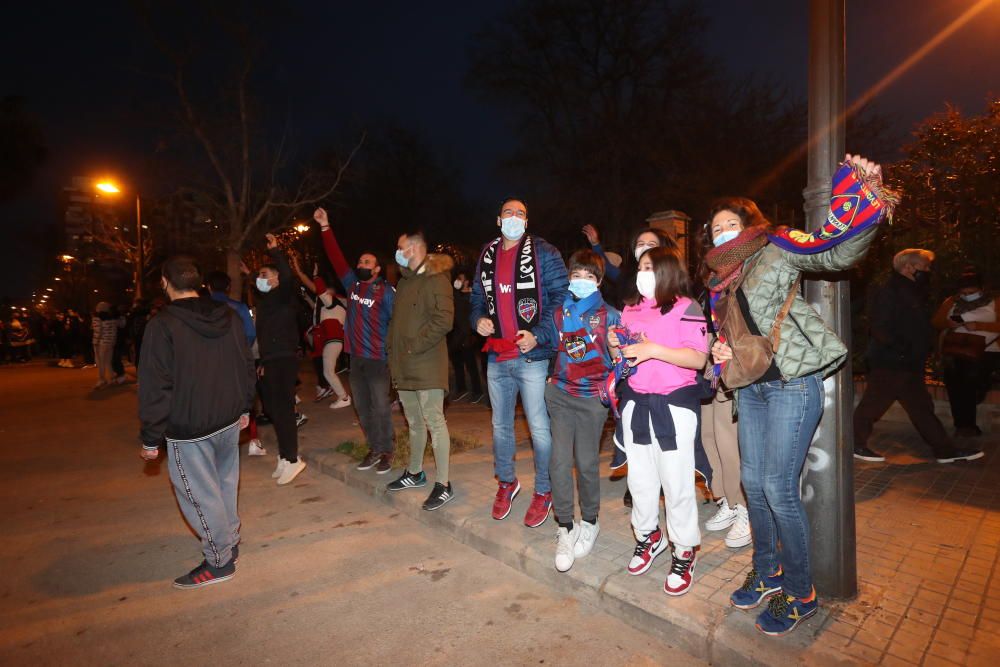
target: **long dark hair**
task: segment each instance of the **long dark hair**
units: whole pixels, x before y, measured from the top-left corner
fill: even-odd
[[[678,299],[682,297],[691,297],[691,284],[689,275],[677,252],[661,246],[647,251],[642,256],[651,259],[656,284],[655,297],[656,305],[660,308],[661,314],[666,314],[675,306]],[[625,300],[626,305],[637,305],[641,300],[638,290],[633,286],[634,293]]]
[[[680,250],[678,244],[667,232],[662,229],[651,227],[640,228],[632,237],[627,254],[623,259],[619,283],[616,287],[619,303],[615,306],[630,305],[639,302],[639,297],[635,283],[635,276],[638,271],[638,262],[634,254],[636,244],[640,236],[647,233],[652,233],[658,238],[660,243],[658,247],[669,251],[680,257]]]

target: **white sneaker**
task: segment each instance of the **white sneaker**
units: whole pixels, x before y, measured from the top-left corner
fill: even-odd
[[[716,514],[706,521],[705,526],[706,531],[719,531],[730,527],[736,521],[737,515],[736,510],[729,507],[727,499],[724,496],[719,502],[719,509]]]
[[[278,462],[276,467],[271,476],[271,477],[275,479],[279,478],[282,474],[288,462],[278,456],[277,458]]]
[[[580,523],[575,523],[572,532],[563,527],[559,527],[557,531],[557,546],[555,558],[555,566],[558,571],[565,572],[571,568],[575,559],[574,551],[581,532]]]
[[[751,530],[747,507],[738,503],[735,508],[737,516],[728,533],[725,539],[726,546],[732,548],[739,548],[750,544],[752,540]]]
[[[329,406],[332,409],[339,409],[347,407],[351,405],[352,401],[350,395],[346,395],[332,402]]]
[[[249,443],[248,456],[262,456],[267,454],[266,450],[259,439],[252,439]]]
[[[591,524],[585,521],[581,521],[580,526],[580,535],[574,547],[574,554],[575,558],[581,558],[589,555],[593,547],[600,532],[600,527],[598,523]]]
[[[286,462],[286,464],[277,480],[277,485],[285,485],[293,481],[306,467],[306,463],[299,458],[294,462]]]

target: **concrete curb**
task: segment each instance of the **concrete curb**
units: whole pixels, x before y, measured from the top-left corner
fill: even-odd
[[[657,637],[711,664],[761,666],[774,665],[779,654],[782,663],[818,665],[856,664],[856,660],[817,643],[815,638],[824,631],[834,605],[821,606],[818,617],[785,638],[768,638],[754,628],[754,615],[736,610],[717,600],[700,598],[693,594],[668,599],[648,575],[637,577],[629,576],[623,568],[599,559],[582,560],[567,573],[558,573],[552,565],[553,548],[551,530],[528,531],[515,520],[496,522],[480,506],[461,502],[462,488],[456,488],[457,498],[442,510],[429,512],[420,508],[426,493],[388,493],[384,487],[397,473],[377,476],[371,471],[356,471],[356,461],[332,449],[314,449],[302,452],[302,457],[321,472],[384,502],[395,510],[434,528],[467,545],[559,591],[602,610],[644,632]]]

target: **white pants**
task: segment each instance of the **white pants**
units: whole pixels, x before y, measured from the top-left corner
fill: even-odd
[[[694,456],[694,441],[697,427],[698,415],[688,409],[670,406],[676,432],[677,450],[662,451],[653,430],[652,418],[649,425],[652,444],[646,445],[635,444],[629,427],[635,403],[629,400],[622,411],[624,447],[628,458],[627,483],[632,496],[631,524],[638,540],[659,526],[659,502],[661,486],[665,497],[667,534],[676,549],[697,547],[701,541],[696,494]]]
[[[338,398],[343,398],[346,394],[345,388],[336,372],[337,361],[344,344],[340,341],[333,341],[325,343],[322,353],[323,368],[324,376]]]

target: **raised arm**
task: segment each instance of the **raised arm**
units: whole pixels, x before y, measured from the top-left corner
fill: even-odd
[[[604,262],[604,275],[611,283],[617,283],[621,275],[620,269],[610,262],[600,242],[598,231],[593,225],[588,224],[582,228],[582,232],[585,236],[590,244],[592,249]]]
[[[345,289],[349,292],[359,280],[348,263],[330,227],[327,212],[322,208],[317,208],[314,214],[314,219],[320,225],[322,243],[326,254],[337,275]]]

